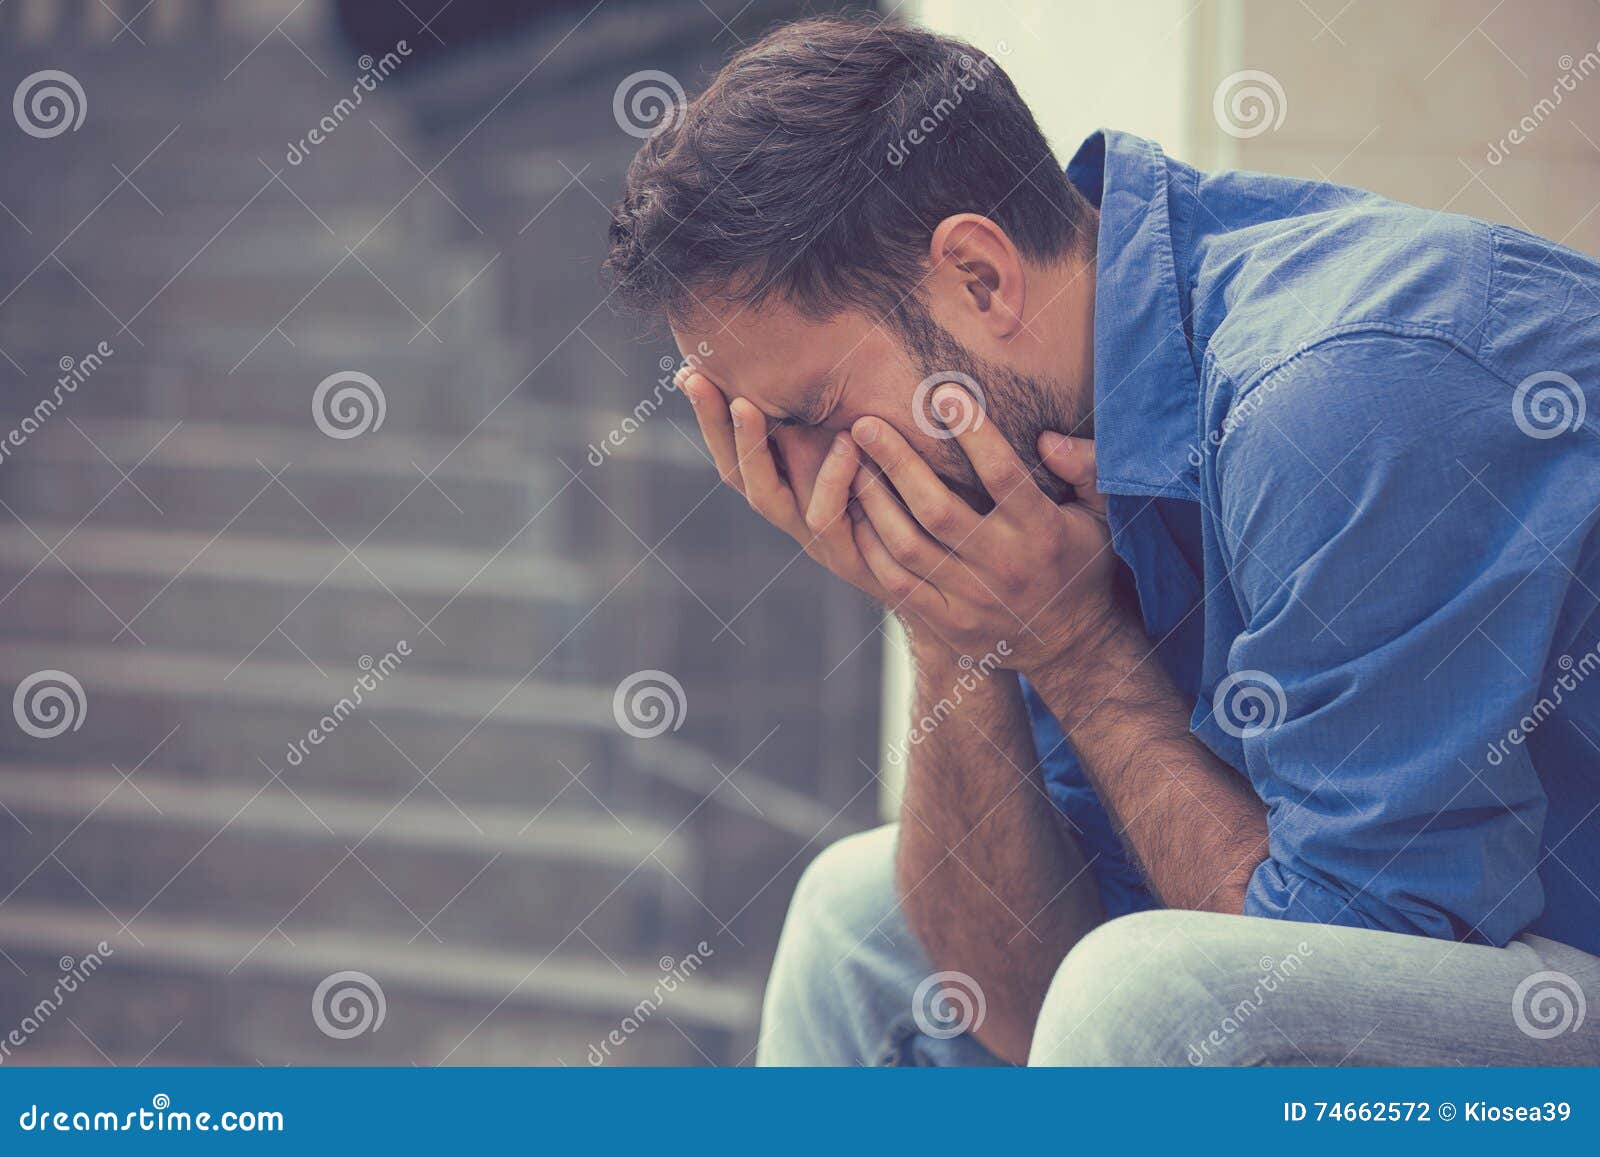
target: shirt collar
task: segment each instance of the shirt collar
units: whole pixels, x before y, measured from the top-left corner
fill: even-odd
[[[1187,266],[1186,256],[1175,252],[1169,175],[1190,171],[1171,163],[1156,143],[1109,129],[1090,135],[1067,166],[1066,175],[1099,209],[1094,336],[1094,409],[1099,488],[1105,493],[1197,498],[1199,474],[1190,459],[1199,426],[1199,381],[1187,335],[1178,268]]]

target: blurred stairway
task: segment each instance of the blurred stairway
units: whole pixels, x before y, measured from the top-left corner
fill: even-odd
[[[113,351],[0,465],[0,687],[47,669],[71,672],[87,692],[81,727],[48,740],[0,726],[0,1031],[22,1020],[65,965],[107,940],[116,954],[18,1054],[21,1063],[580,1063],[700,941],[731,944],[699,898],[708,874],[696,811],[720,778],[667,737],[647,747],[621,733],[612,714],[613,671],[592,658],[619,629],[592,620],[609,584],[587,564],[571,472],[540,448],[558,428],[567,447],[585,445],[570,411],[507,399],[527,367],[500,336],[494,250],[421,172],[403,99],[381,89],[296,167],[283,154],[347,94],[358,69],[312,4],[273,31],[285,5],[164,2],[128,32],[135,5],[13,3],[0,11],[0,82],[61,68],[82,79],[90,106],[81,130],[39,140],[5,128],[9,163],[0,168],[0,428],[12,428],[102,341]],[[741,1060],[753,1027],[757,988],[748,972],[711,962],[617,1053],[628,1064]],[[316,983],[344,969],[376,977],[388,1001],[382,1029],[345,1041],[319,1033],[309,1012]],[[312,419],[314,387],[341,370],[371,374],[385,394],[383,425],[351,439],[328,438]],[[346,718],[329,714],[385,656],[401,660]],[[288,749],[318,726],[328,737],[295,760]]]

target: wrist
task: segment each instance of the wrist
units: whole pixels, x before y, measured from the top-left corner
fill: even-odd
[[[923,623],[907,616],[896,616],[906,637],[907,647],[915,673],[920,677],[932,673],[941,673],[956,668],[960,655]]]
[[[1062,632],[1060,644],[1032,660],[1019,672],[1040,689],[1050,688],[1056,701],[1068,706],[1103,696],[1109,687],[1143,663],[1151,648],[1136,608],[1111,603],[1081,610]]]

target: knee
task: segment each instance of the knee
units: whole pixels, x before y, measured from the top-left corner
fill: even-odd
[[[1260,954],[1241,933],[1250,922],[1244,917],[1174,910],[1157,910],[1120,917],[1099,927],[1076,945],[1063,961],[1048,990],[1035,1031],[1029,1064],[1073,1066],[1125,1065],[1144,1066],[1269,1063],[1278,1058],[1276,1035],[1265,1015],[1253,1017],[1238,997],[1257,980]],[[1240,953],[1244,950],[1254,953],[1247,962]]]
[[[895,826],[891,825],[845,838],[824,849],[803,872],[791,900],[766,991],[763,1018],[766,1025],[788,1025],[804,1021],[813,1023],[851,1007],[855,973],[871,962],[887,926],[892,928],[897,901],[894,879]]]

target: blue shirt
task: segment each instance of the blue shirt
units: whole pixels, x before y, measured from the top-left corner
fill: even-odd
[[[1130,571],[1156,660],[1195,703],[1191,731],[1250,784],[1266,805],[1271,850],[1248,884],[1244,913],[1502,945],[1525,930],[1600,953],[1600,387],[1600,263],[1518,230],[1412,207],[1346,187],[1243,172],[1203,173],[1166,157],[1155,143],[1108,131],[1091,136],[1068,167],[1068,176],[1100,209],[1093,385],[1098,468],[1115,550]],[[1086,845],[1109,915],[1155,906],[1055,721],[1030,688],[1027,695],[1047,787]]]

